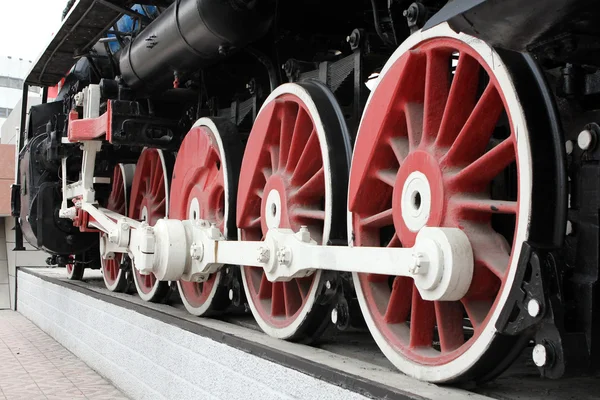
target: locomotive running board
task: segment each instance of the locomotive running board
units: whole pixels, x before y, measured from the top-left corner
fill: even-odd
[[[133,398],[206,398],[214,396],[221,398],[281,398],[358,399],[375,398],[398,399],[455,399],[486,400],[491,398],[462,390],[420,382],[399,373],[380,355],[374,343],[365,335],[366,343],[347,348],[346,355],[330,351],[335,345],[331,344],[316,348],[271,338],[251,326],[250,321],[243,325],[218,320],[189,316],[182,307],[145,303],[136,296],[112,293],[101,287],[102,279],[99,271],[85,269],[86,278],[83,282],[67,281],[63,269],[31,269],[18,270],[17,310]]]

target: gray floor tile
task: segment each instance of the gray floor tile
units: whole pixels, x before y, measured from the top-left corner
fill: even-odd
[[[128,399],[120,391],[53,339],[24,317],[16,312],[1,310],[0,315],[0,381],[0,400],[24,400],[79,399],[96,400],[111,399],[117,400]]]

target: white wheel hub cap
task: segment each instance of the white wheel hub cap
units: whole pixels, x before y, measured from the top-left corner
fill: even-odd
[[[401,203],[402,216],[406,225],[411,231],[416,232],[425,226],[429,218],[431,209],[431,191],[428,179],[423,173],[416,171],[410,174],[406,180],[402,190]]]
[[[267,226],[269,229],[273,228],[277,228],[280,226],[281,218],[281,198],[277,190],[271,190],[268,195],[266,203],[266,207],[265,211],[266,221]]]

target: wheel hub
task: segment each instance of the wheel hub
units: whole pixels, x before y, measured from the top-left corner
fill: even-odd
[[[193,197],[190,201],[188,215],[188,219],[196,221],[200,219],[200,204],[197,198]]]
[[[277,174],[270,177],[263,192],[268,195],[264,196],[261,205],[262,213],[261,224],[264,232],[271,228],[293,228],[288,212],[287,205],[287,197],[286,183],[284,178],[278,174]]]
[[[441,170],[437,161],[433,156],[424,151],[415,151],[408,156],[399,171],[397,176],[392,198],[393,210],[392,210],[394,225],[399,235],[400,241],[406,246],[413,246],[419,230],[425,226],[436,227],[441,226],[443,220],[444,206],[444,188]]]

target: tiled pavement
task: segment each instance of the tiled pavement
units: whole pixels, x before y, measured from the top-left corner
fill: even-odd
[[[28,400],[46,399],[51,400],[87,399],[92,400],[111,400],[128,399],[121,392],[90,368],[83,362],[61,345],[20,314],[13,311],[0,311],[0,400],[15,400],[19,399]]]

